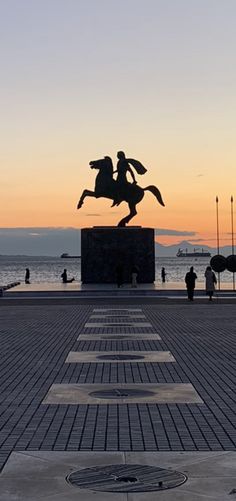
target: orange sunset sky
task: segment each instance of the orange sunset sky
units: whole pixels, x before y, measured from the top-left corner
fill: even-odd
[[[131,224],[154,227],[165,230],[157,239],[161,244],[170,244],[186,239],[199,245],[215,245],[215,195],[219,196],[221,243],[230,246],[230,196],[235,195],[236,135],[236,32],[235,28],[236,4],[234,0],[179,0],[175,2],[170,0],[97,0],[54,0],[37,2],[12,0],[8,2],[0,2],[1,64],[1,148],[0,153],[2,172],[0,189],[1,209],[0,228],[33,227],[70,227],[79,228],[97,225],[114,225],[129,212],[126,203],[111,209],[111,201],[87,199],[81,211],[76,210],[77,202],[84,188],[94,189],[95,171],[89,169],[89,160],[111,155],[115,166],[117,150],[124,150],[127,156],[140,160],[148,170],[144,176],[135,175],[141,186],[156,185],[161,191],[166,207],[161,207],[151,193],[146,193]],[[171,231],[176,231],[177,235],[170,235]]]

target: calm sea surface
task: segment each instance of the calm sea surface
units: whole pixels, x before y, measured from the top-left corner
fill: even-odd
[[[10,282],[19,281],[24,282],[25,270],[28,266],[30,270],[30,281],[35,283],[46,282],[61,282],[60,276],[64,268],[67,268],[68,278],[75,277],[76,281],[80,281],[81,276],[80,271],[80,259],[76,258],[66,259],[54,257],[10,256],[0,256],[0,285],[5,285]],[[164,258],[156,258],[156,281],[161,282],[161,268],[165,267],[167,275],[167,281],[174,282],[183,282],[186,272],[189,271],[190,266],[194,266],[194,269],[198,277],[199,282],[204,281],[204,274],[206,267],[209,263],[209,258],[197,258],[193,259],[189,258],[166,257]],[[232,273],[226,272],[221,273],[221,282],[232,282]]]

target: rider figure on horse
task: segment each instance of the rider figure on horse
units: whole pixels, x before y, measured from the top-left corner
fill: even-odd
[[[134,174],[129,164],[131,164],[137,173],[142,175],[146,172],[146,168],[138,161],[130,158],[126,158],[124,152],[118,152],[117,155],[118,159],[117,170],[118,175],[116,181],[113,177],[113,168],[112,159],[107,156],[102,159],[95,160],[90,162],[90,167],[98,171],[96,178],[94,191],[85,189],[82,194],[77,205],[77,209],[81,208],[86,197],[92,197],[97,198],[104,197],[113,200],[113,206],[120,203],[123,199],[128,204],[130,213],[121,219],[121,220],[118,224],[119,227],[125,227],[133,217],[137,214],[136,205],[142,200],[145,193],[147,191],[151,192],[159,203],[160,205],[164,206],[161,194],[159,190],[156,186],[152,185],[143,188],[137,185]],[[126,174],[129,172],[133,179],[133,183],[127,181]]]
[[[127,159],[123,151],[119,151],[117,154],[118,161],[117,164],[117,169],[114,173],[118,174],[116,179],[117,193],[112,205],[112,207],[121,203],[125,198],[126,200],[127,192],[130,189],[131,183],[129,183],[126,176],[128,172],[129,172],[133,180],[133,184],[137,184],[134,173],[129,164],[133,166],[138,174],[144,174],[146,171],[145,167],[139,162],[133,159]]]

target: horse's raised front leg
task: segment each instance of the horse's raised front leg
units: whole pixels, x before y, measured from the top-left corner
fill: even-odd
[[[86,190],[86,188],[83,192],[77,205],[77,209],[80,209],[82,207],[85,197],[87,197],[88,196],[97,198],[97,197],[94,191]]]
[[[118,227],[125,227],[128,222],[137,214],[136,207],[136,205],[134,204],[129,203],[130,214],[124,218],[119,222]]]

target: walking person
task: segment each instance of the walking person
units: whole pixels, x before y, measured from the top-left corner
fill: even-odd
[[[30,272],[29,268],[26,268],[25,273],[25,284],[30,284]]]
[[[131,270],[131,287],[133,288],[137,288],[137,283],[138,271],[139,271],[137,266],[134,265]]]
[[[208,266],[207,267],[205,273],[205,283],[206,293],[209,297],[209,301],[212,301],[212,299],[215,289],[215,284],[217,284],[217,280],[215,274],[212,269],[210,265]]]
[[[162,267],[161,271],[161,275],[162,283],[165,283],[166,281],[166,276],[167,274],[164,267]]]
[[[196,273],[194,271],[193,265],[191,268],[190,266],[190,271],[186,273],[185,280],[187,290],[188,298],[191,301],[193,301],[194,294],[195,284],[197,277]]]

